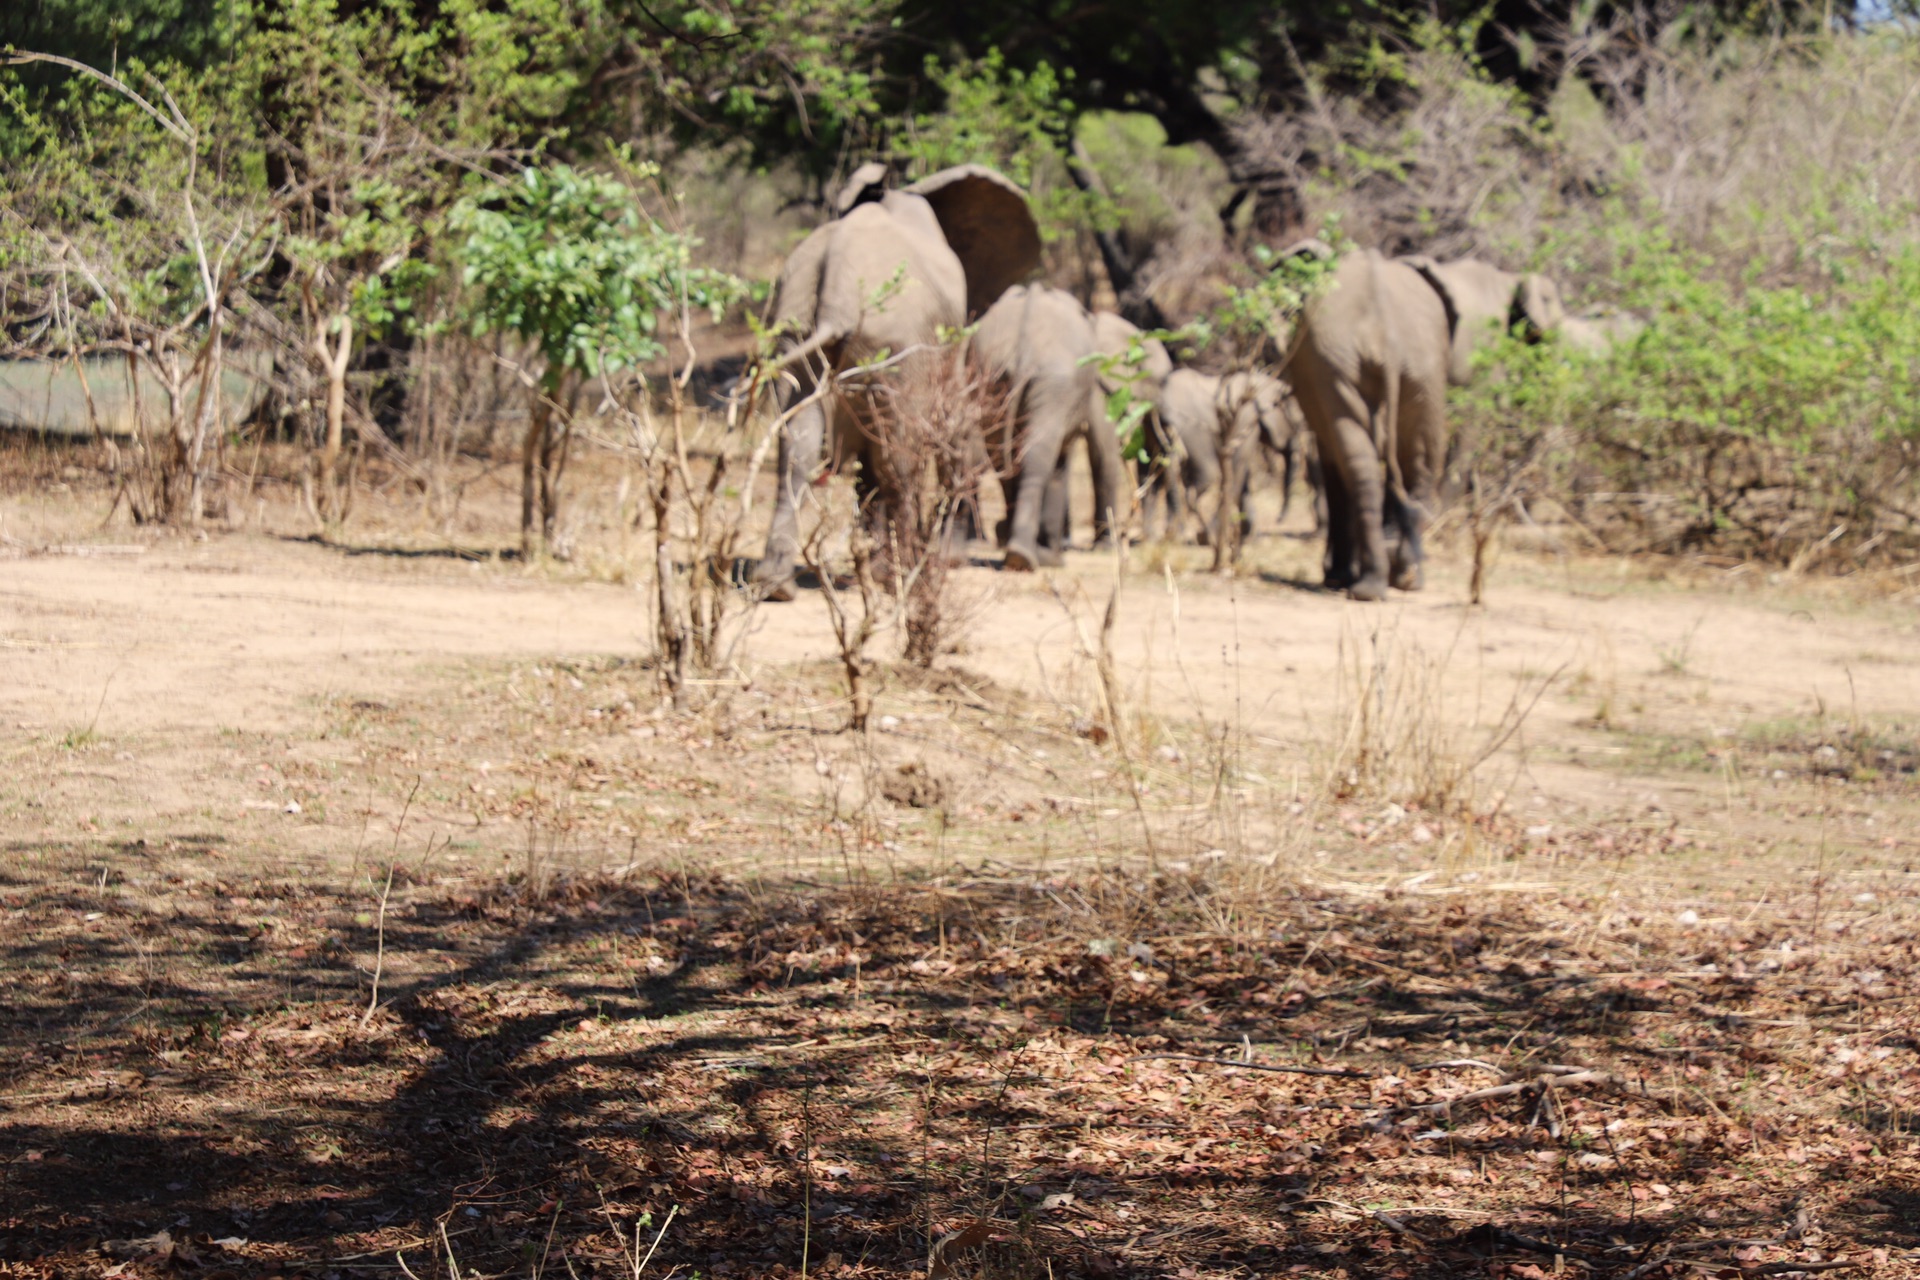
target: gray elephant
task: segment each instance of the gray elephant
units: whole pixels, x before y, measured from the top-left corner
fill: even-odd
[[[1244,371],[1220,377],[1180,368],[1166,379],[1155,433],[1149,436],[1149,448],[1154,456],[1146,502],[1148,527],[1153,528],[1162,501],[1167,509],[1166,531],[1172,533],[1190,506],[1197,514],[1201,497],[1218,491],[1213,520],[1203,523],[1203,539],[1236,555],[1240,544],[1252,530],[1248,505],[1253,475],[1264,449],[1283,458],[1285,483],[1290,491],[1299,459],[1299,417],[1286,383],[1266,372]]]
[[[1442,469],[1447,439],[1445,395],[1454,358],[1455,328],[1439,291],[1414,267],[1367,249],[1342,257],[1303,315],[1285,371],[1318,449],[1328,511],[1325,577],[1329,587],[1345,588],[1355,600],[1381,600],[1390,585],[1411,591],[1423,585],[1423,532]],[[1389,524],[1400,533],[1389,560],[1387,533]],[[1317,243],[1300,251],[1325,253]]]
[[[1444,263],[1423,255],[1408,255],[1397,260],[1419,272],[1443,301],[1450,330],[1448,377],[1453,386],[1464,385],[1472,378],[1474,352],[1516,327],[1531,336],[1542,337],[1560,330],[1568,319],[1558,288],[1550,278],[1537,273],[1512,273],[1472,257]]]
[[[991,460],[1001,477],[1007,506],[1005,566],[1016,571],[1059,563],[1066,540],[1066,462],[1068,446],[1077,439],[1086,441],[1094,480],[1096,540],[1116,538],[1128,513],[1129,496],[1117,438],[1107,415],[1097,367],[1088,359],[1097,353],[1093,317],[1069,293],[1039,284],[1010,287],[980,318],[970,348],[982,367],[1002,381],[1010,408],[1005,423],[988,443]]]
[[[1645,320],[1634,314],[1606,308],[1591,308],[1579,314],[1567,316],[1559,328],[1560,339],[1571,349],[1590,358],[1604,358],[1616,347],[1633,342],[1647,327]]]
[[[1165,491],[1170,497],[1177,491],[1178,475],[1166,476],[1153,443],[1164,438],[1165,429],[1161,421],[1166,384],[1175,369],[1171,356],[1160,339],[1144,336],[1139,328],[1118,314],[1102,311],[1093,314],[1095,346],[1104,360],[1096,362],[1102,393],[1110,397],[1124,387],[1134,398],[1145,402],[1145,416],[1140,425],[1146,447],[1144,487],[1150,501]]]
[[[876,465],[873,423],[880,407],[873,375],[841,376],[883,354],[910,377],[912,364],[942,358],[935,345],[943,328],[958,328],[987,310],[1007,289],[1037,269],[1042,251],[1038,230],[1023,192],[999,173],[973,164],[944,170],[901,190],[886,190],[884,165],[867,164],[857,171],[836,202],[836,217],[809,235],[789,256],[778,282],[771,318],[785,330],[777,401],[782,412],[802,404],[780,437],[774,506],[766,549],[754,575],[767,599],[792,600],[796,557],[799,553],[798,510],[823,462],[836,466],[857,461],[864,510],[883,519],[899,496],[882,491],[892,468]],[[806,403],[827,376],[836,379],[830,393]]]
[[[1473,353],[1492,338],[1517,327],[1524,335],[1537,338],[1555,337],[1568,348],[1586,356],[1604,356],[1618,344],[1632,341],[1647,326],[1639,316],[1605,307],[1594,307],[1573,315],[1566,311],[1559,289],[1549,277],[1535,273],[1512,273],[1473,258],[1441,263],[1425,256],[1413,255],[1400,259],[1421,272],[1441,295],[1454,328],[1449,373],[1455,385],[1463,385],[1471,375]]]

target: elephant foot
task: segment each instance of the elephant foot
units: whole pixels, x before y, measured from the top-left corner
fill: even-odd
[[[1064,558],[1058,550],[1052,548],[1009,546],[1005,554],[1004,569],[1015,572],[1030,572],[1038,568],[1060,567],[1064,562]]]
[[[1388,592],[1385,576],[1378,573],[1365,576],[1352,583],[1347,592],[1349,599],[1364,602],[1377,602],[1385,600]]]
[[[792,602],[796,596],[796,585],[794,569],[791,563],[781,563],[764,559],[755,569],[751,581],[761,600],[781,603]]]
[[[1391,585],[1397,589],[1410,592],[1422,590],[1424,586],[1424,567],[1419,563],[1396,565],[1391,578]]]

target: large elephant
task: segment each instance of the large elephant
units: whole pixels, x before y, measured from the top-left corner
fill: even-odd
[[[1440,293],[1412,266],[1369,250],[1348,254],[1336,264],[1324,289],[1311,300],[1302,318],[1285,371],[1318,447],[1328,512],[1326,582],[1358,600],[1381,600],[1390,585],[1411,591],[1423,585],[1422,536],[1444,461],[1447,440],[1445,398],[1453,358],[1454,327]],[[1386,535],[1389,522],[1400,532],[1390,562]]]
[[[836,217],[809,235],[789,256],[778,282],[771,318],[785,330],[778,402],[782,411],[802,405],[780,436],[776,495],[766,549],[754,575],[767,599],[791,600],[799,542],[798,511],[824,461],[836,466],[858,460],[863,500],[874,497],[876,480],[890,469],[874,465],[875,375],[840,376],[880,355],[890,356],[897,372],[910,374],[912,364],[940,358],[936,345],[942,328],[958,328],[986,311],[1008,289],[1039,267],[1040,235],[1023,192],[1001,174],[974,164],[944,170],[901,190],[885,189],[886,168],[870,163],[857,171],[836,202]],[[829,376],[835,380],[827,395],[814,398],[815,392]],[[879,511],[888,510],[891,495],[880,493]]]
[[[1235,549],[1251,530],[1248,502],[1253,474],[1263,448],[1285,459],[1285,483],[1290,490],[1298,462],[1297,416],[1287,384],[1267,372],[1243,371],[1220,377],[1180,368],[1166,379],[1157,422],[1158,432],[1148,438],[1154,458],[1147,499],[1149,527],[1155,522],[1156,509],[1163,500],[1167,509],[1167,532],[1173,532],[1188,505],[1198,514],[1200,498],[1218,490],[1214,517],[1203,526],[1206,538],[1218,547],[1224,540]],[[1237,536],[1229,538],[1227,519],[1232,516]]]
[[[1093,318],[1071,294],[1043,285],[1021,285],[1009,289],[982,315],[972,338],[972,352],[983,368],[1001,380],[1008,395],[1008,418],[989,443],[990,457],[1001,475],[1007,510],[1005,567],[1019,571],[1059,562],[1066,536],[1066,461],[1068,445],[1079,438],[1087,443],[1094,483],[1096,539],[1102,541],[1118,536],[1129,498],[1118,440],[1106,414],[1098,370],[1089,359],[1097,353]]]
[[[1448,377],[1452,385],[1465,385],[1472,377],[1474,352],[1517,326],[1529,336],[1540,337],[1562,330],[1568,318],[1557,286],[1549,277],[1536,273],[1512,273],[1478,259],[1466,258],[1443,263],[1423,255],[1409,255],[1397,260],[1418,271],[1443,301],[1450,331]]]

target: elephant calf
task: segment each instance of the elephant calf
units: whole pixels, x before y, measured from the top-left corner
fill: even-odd
[[[1150,423],[1149,447],[1155,457],[1147,488],[1146,519],[1150,534],[1164,505],[1167,531],[1171,534],[1189,506],[1198,514],[1199,499],[1218,490],[1213,520],[1203,522],[1203,538],[1218,544],[1229,536],[1226,521],[1230,511],[1236,524],[1235,547],[1251,530],[1248,501],[1253,473],[1263,446],[1285,459],[1285,484],[1291,490],[1299,452],[1294,405],[1286,384],[1267,372],[1239,372],[1223,378],[1181,368],[1167,377],[1156,422]]]

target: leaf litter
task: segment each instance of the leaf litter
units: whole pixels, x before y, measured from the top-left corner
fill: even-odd
[[[1889,905],[1848,915],[1788,901],[1706,930],[1567,895],[1360,895],[1268,878],[1255,894],[1223,860],[1196,872],[1131,866],[1048,877],[993,867],[872,884],[764,883],[674,870],[441,891],[420,884],[388,914],[383,1002],[366,1022],[366,974],[352,941],[364,900],[239,881],[126,916],[112,931],[78,918],[70,889],[9,885],[0,1031],[0,1276],[311,1275],[629,1275],[667,1276],[1248,1276],[1735,1277],[1862,1269],[1892,1277],[1920,1272],[1920,1087],[1912,914]],[[274,927],[249,923],[250,903],[278,893]]]

